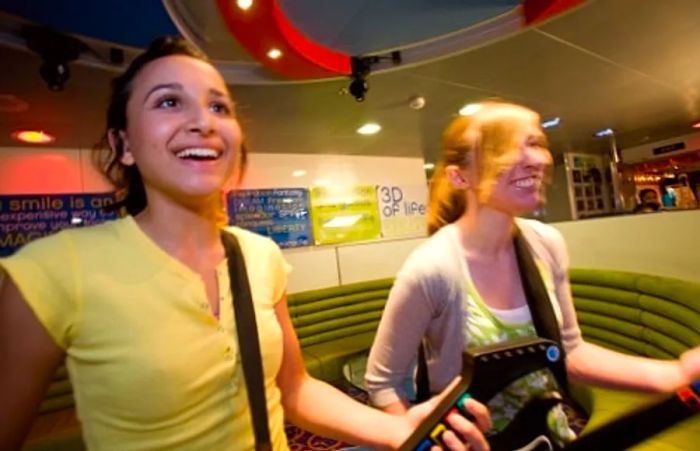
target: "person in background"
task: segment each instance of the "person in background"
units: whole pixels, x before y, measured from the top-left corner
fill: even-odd
[[[0,263],[3,274],[0,295],[0,450],[19,449],[44,391],[58,365],[66,359],[85,442],[89,450],[253,450],[254,439],[238,350],[247,343],[237,343],[228,271],[219,231],[227,224],[221,192],[242,175],[247,158],[233,100],[221,75],[206,58],[180,38],[158,39],[115,80],[107,115],[106,147],[97,150],[102,172],[115,184],[125,217],[96,226],[66,231],[32,242]],[[285,294],[288,267],[278,247],[270,239],[233,227],[246,262],[258,327],[272,447],[275,451],[287,449],[283,417],[312,432],[381,449],[397,448],[436,405],[427,402],[400,419],[358,403],[336,389],[307,375],[288,311]],[[454,429],[443,437],[449,449],[489,449],[480,430],[488,428],[489,417],[483,404],[469,403],[475,424],[458,414],[448,419]]]
[[[687,174],[683,173],[678,176],[679,185],[674,186],[675,191],[677,199],[676,204],[677,208],[682,209],[692,209],[698,207],[698,203],[692,190],[689,184],[688,178]]]
[[[441,160],[432,179],[428,222],[429,238],[412,252],[398,273],[385,308],[369,357],[365,381],[373,404],[391,413],[404,414],[409,406],[409,396],[401,389],[403,380],[412,369],[419,346],[423,346],[431,394],[439,393],[461,370],[463,350],[536,334],[520,276],[513,240],[516,233],[522,234],[537,265],[559,324],[569,377],[574,381],[627,389],[669,392],[700,377],[700,349],[690,350],[674,361],[662,361],[625,355],[586,342],[581,336],[572,300],[568,278],[568,255],[562,235],[553,227],[535,220],[519,218],[539,207],[544,201],[544,186],[552,160],[538,114],[528,108],[505,102],[492,101],[483,103],[475,115],[455,119],[444,131]],[[539,371],[518,379],[488,403],[495,431],[501,431],[530,398],[558,387],[549,371]],[[548,425],[556,440],[563,442],[573,439],[562,410],[555,410],[549,414]]]
[[[659,200],[659,196],[657,191],[651,188],[645,188],[639,191],[639,202],[635,208],[633,213],[647,213],[660,211],[661,207]]]
[[[671,209],[676,207],[677,199],[676,195],[675,190],[672,186],[668,185],[664,187],[664,192],[662,196],[662,202],[664,208]]]

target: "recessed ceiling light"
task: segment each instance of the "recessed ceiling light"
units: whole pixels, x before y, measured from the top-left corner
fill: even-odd
[[[594,134],[595,137],[599,137],[610,136],[614,134],[614,131],[610,128],[607,128],[596,131]]]
[[[282,56],[282,52],[278,49],[276,48],[272,48],[267,52],[267,56],[271,59],[275,60],[280,58]]]
[[[11,136],[15,140],[27,143],[36,144],[46,144],[55,141],[55,137],[49,134],[39,130],[19,130],[12,133]]]
[[[559,117],[556,117],[551,119],[543,121],[541,125],[544,129],[549,128],[555,127],[559,125],[561,121]]]
[[[314,181],[314,185],[317,186],[325,186],[329,185],[329,184],[328,180],[324,179],[318,179]]]
[[[305,175],[306,175],[307,172],[304,170],[294,170],[292,173],[293,176],[296,177],[301,177]]]
[[[237,2],[236,2],[238,7],[243,10],[247,10],[252,6],[253,2],[253,0],[237,0]]]
[[[694,123],[692,125],[693,128],[700,128],[700,121],[698,121]]]
[[[427,170],[431,170],[434,169],[435,166],[434,163],[426,163],[422,166]]]
[[[375,123],[366,123],[356,130],[358,134],[367,135],[372,135],[377,133],[381,130],[381,126],[379,124]]]
[[[477,103],[472,103],[464,106],[459,110],[459,114],[462,116],[469,116],[474,114],[479,111],[482,107],[482,105]]]

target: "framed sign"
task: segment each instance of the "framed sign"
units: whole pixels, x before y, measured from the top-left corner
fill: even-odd
[[[411,186],[377,185],[377,196],[381,218],[382,237],[389,237],[425,236],[427,232],[427,202],[428,194],[426,186]]]
[[[316,244],[330,244],[381,238],[381,228],[375,187],[370,185],[349,187],[313,187],[310,191],[310,201],[314,234]]]
[[[271,238],[282,248],[306,246],[313,244],[313,240],[309,214],[309,199],[307,190],[298,188],[279,189],[241,190],[230,193],[228,199],[229,223]]]

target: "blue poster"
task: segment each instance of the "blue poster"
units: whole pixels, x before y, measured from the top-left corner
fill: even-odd
[[[280,189],[240,190],[230,194],[228,200],[229,219],[231,224],[271,238],[282,248],[308,246],[313,243],[309,214],[308,190],[299,188]]]
[[[102,208],[115,202],[114,193],[107,193],[24,195],[0,195],[0,256],[8,256],[24,244],[37,238],[54,233],[60,230],[71,227],[81,227],[98,223],[118,217],[116,212],[107,213]]]

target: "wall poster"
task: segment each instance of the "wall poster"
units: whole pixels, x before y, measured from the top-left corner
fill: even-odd
[[[377,185],[377,196],[381,218],[382,236],[389,238],[416,236],[425,236],[427,231],[427,204],[428,194],[426,186],[405,186]]]
[[[66,228],[87,226],[100,223],[106,220],[118,218],[117,212],[104,212],[103,207],[113,204],[115,200],[114,192],[104,193],[18,195],[0,195],[0,256],[8,256],[24,244],[37,238],[54,233]]]
[[[273,189],[241,190],[232,192],[228,198],[228,211],[230,224],[240,227],[271,238],[282,248],[306,246],[313,244],[313,240],[309,214],[309,205],[308,190],[299,188],[288,188],[286,189]]]
[[[375,186],[367,185],[347,187],[317,186],[310,189],[310,200],[314,235],[316,244],[327,244],[376,239],[381,237],[381,224],[379,216]]]

